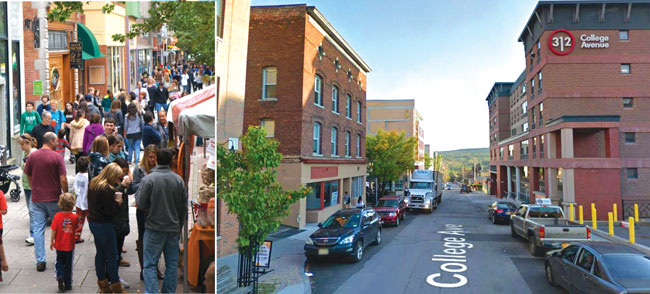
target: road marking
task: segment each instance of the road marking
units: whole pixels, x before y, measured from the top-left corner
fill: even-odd
[[[445,235],[451,235],[454,237],[447,237],[443,238],[444,242],[444,255],[438,254],[433,255],[431,260],[434,262],[446,262],[440,265],[440,270],[445,273],[452,273],[451,277],[457,280],[452,283],[438,281],[437,278],[441,277],[443,273],[435,273],[428,276],[427,275],[426,282],[434,287],[445,288],[455,288],[465,286],[468,282],[468,278],[458,273],[465,272],[468,268],[466,262],[465,249],[470,249],[474,247],[474,245],[466,241],[462,225],[446,224],[444,231],[438,231],[437,233]]]

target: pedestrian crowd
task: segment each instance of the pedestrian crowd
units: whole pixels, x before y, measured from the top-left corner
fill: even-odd
[[[162,293],[176,293],[178,256],[180,252],[180,233],[187,216],[188,195],[176,164],[178,156],[177,140],[170,135],[167,113],[169,102],[201,89],[210,82],[212,71],[209,67],[178,63],[156,68],[151,76],[144,72],[134,92],[126,93],[122,88],[116,95],[109,89],[102,98],[98,89],[90,88],[86,95],[78,94],[74,101],[64,103],[62,111],[57,109],[57,102],[50,102],[49,95],[43,95],[37,108],[32,101],[26,103],[26,111],[21,115],[19,144],[25,156],[19,166],[23,169],[22,182],[30,220],[29,236],[25,240],[28,246],[34,246],[37,271],[46,271],[45,228],[51,226],[50,250],[56,252],[55,274],[59,292],[71,290],[75,246],[85,241],[81,236],[86,221],[93,236],[96,251],[95,267],[100,293],[121,293],[130,286],[120,277],[119,267],[130,267],[130,262],[121,256],[125,251],[124,240],[130,231],[128,206],[129,196],[133,195],[135,199],[138,235],[136,246],[140,267],[140,279],[145,281],[145,293],[159,293],[158,279],[162,279]],[[75,165],[75,179],[70,192],[65,163],[66,150],[70,152],[69,162]],[[0,220],[0,269],[6,271],[8,266],[2,245],[2,224]],[[5,214],[7,209],[5,197],[0,190],[0,213]],[[164,275],[157,267],[162,254],[165,261]],[[144,150],[142,160],[139,155]]]

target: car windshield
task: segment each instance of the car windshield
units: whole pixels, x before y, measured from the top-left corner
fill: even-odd
[[[410,189],[431,189],[432,187],[432,183],[428,182],[410,182]]]
[[[562,218],[563,216],[561,209],[557,207],[531,207],[529,211],[528,217],[531,218]]]
[[[497,208],[502,209],[511,209],[515,210],[516,208],[517,207],[513,204],[509,203],[498,203],[497,206]]]
[[[626,255],[605,255],[604,259],[606,267],[610,272],[615,280],[634,279],[632,280],[646,279],[650,280],[650,259],[641,255]]]
[[[398,207],[398,200],[379,200],[376,205],[376,207]]]
[[[359,226],[360,214],[352,214],[350,215],[332,215],[323,223],[322,228],[334,229],[341,228],[355,228]]]

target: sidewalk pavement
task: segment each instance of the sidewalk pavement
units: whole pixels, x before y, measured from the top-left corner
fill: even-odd
[[[318,229],[317,224],[308,224],[305,229],[299,230],[294,228],[282,227],[276,232],[269,235],[266,240],[273,240],[270,265],[270,272],[260,277],[259,284],[270,284],[275,289],[273,293],[284,294],[311,294],[312,290],[309,279],[305,274],[305,259],[303,247],[307,239],[312,233]],[[238,264],[238,254],[233,254],[228,256],[218,258],[217,263],[217,268],[227,265],[236,279],[237,268]]]
[[[34,246],[26,246],[25,238],[29,235],[29,217],[24,192],[21,191],[21,199],[17,202],[12,202],[7,194],[8,213],[1,218],[5,228],[2,236],[5,253],[8,261],[9,271],[2,273],[3,282],[0,282],[0,293],[56,293],[58,290],[54,272],[54,263],[56,259],[56,252],[49,249],[50,231],[49,227],[45,229],[46,269],[43,273],[36,270],[36,262],[34,252]],[[82,238],[86,242],[76,244],[73,261],[73,289],[65,293],[94,293],[98,291],[96,274],[94,266],[95,251],[94,239],[86,221],[83,229]],[[124,246],[128,253],[122,253],[122,257],[130,262],[130,267],[119,267],[119,276],[131,286],[126,291],[134,293],[144,293],[144,282],[139,279],[140,266],[138,260],[135,242],[137,238],[137,223],[135,214],[134,197],[129,196],[129,207],[130,233],[126,238]],[[69,154],[66,154],[66,165],[69,187],[69,191],[72,191],[75,175],[74,165],[68,162]],[[183,292],[182,268],[179,268],[179,275],[177,291]],[[164,260],[161,255],[160,270],[164,273]],[[12,174],[21,175],[23,170],[18,169],[11,172]],[[160,287],[163,281],[158,281]],[[181,254],[178,261],[182,260]],[[12,183],[10,190],[14,188]],[[130,165],[132,171],[134,166]]]
[[[608,222],[602,221],[598,221],[597,226],[598,230],[597,234],[613,242],[627,245],[639,250],[646,252],[646,254],[650,254],[650,223],[641,219],[635,226],[635,244],[629,243],[629,228],[625,228],[621,226],[621,222],[615,222],[613,226],[614,232],[614,236],[609,236]],[[591,222],[587,223],[591,225]]]

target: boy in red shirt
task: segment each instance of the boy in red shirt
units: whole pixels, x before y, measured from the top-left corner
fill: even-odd
[[[58,132],[57,137],[58,137],[56,149],[55,151],[62,156],[65,157],[65,150],[66,148],[70,150],[72,153],[71,147],[68,141],[64,139],[65,135],[65,131],[64,128],[60,128]]]
[[[51,241],[50,250],[56,249],[57,257],[55,266],[59,292],[61,293],[67,290],[71,290],[72,280],[73,251],[75,248],[75,229],[77,225],[77,215],[71,212],[75,204],[75,196],[70,193],[64,193],[59,198],[58,205],[61,211],[54,216],[51,227]]]
[[[6,215],[7,213],[8,206],[7,205],[6,198],[3,192],[1,190],[0,193],[0,236],[4,235],[3,234],[3,226],[2,215]]]

